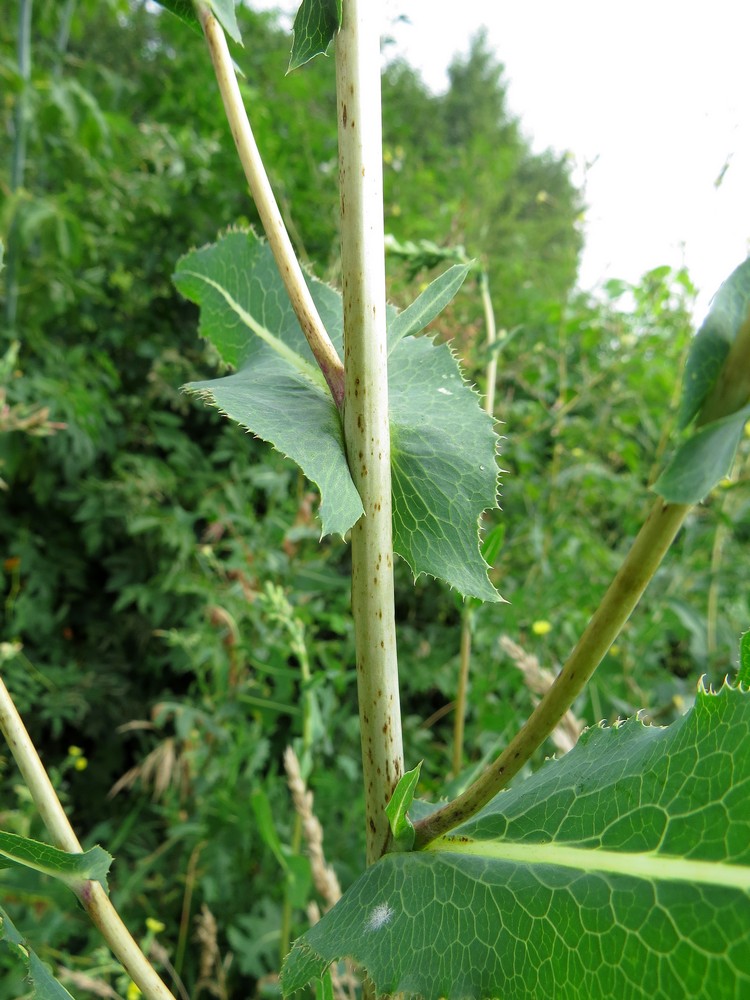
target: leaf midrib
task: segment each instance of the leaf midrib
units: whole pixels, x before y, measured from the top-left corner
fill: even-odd
[[[211,287],[223,297],[229,307],[247,327],[281,357],[314,383],[326,388],[325,381],[322,374],[318,368],[305,360],[296,352],[261,324],[256,321],[226,289],[218,281],[198,272],[184,269],[181,273],[189,275],[193,278],[203,282]]]
[[[575,869],[582,872],[622,875],[654,881],[686,882],[726,887],[750,892],[750,868],[719,861],[703,861],[653,852],[636,852],[612,851],[599,848],[578,848],[554,843],[538,844],[497,841],[461,841],[447,837],[434,841],[424,850],[435,853],[480,857],[529,865],[545,865]]]

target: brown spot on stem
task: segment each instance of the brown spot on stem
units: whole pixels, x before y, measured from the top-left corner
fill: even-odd
[[[347,116],[347,107],[345,103],[344,102],[342,109],[342,122],[344,127],[346,127],[348,114]]]

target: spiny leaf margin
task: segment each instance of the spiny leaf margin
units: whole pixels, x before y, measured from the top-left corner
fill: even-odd
[[[251,231],[231,230],[219,238],[218,242],[186,254],[178,262],[172,280],[183,295],[201,307],[199,333],[212,343],[225,363],[238,368],[237,373],[221,378],[187,384],[182,389],[204,400],[297,463],[307,477],[319,487],[321,495],[320,514],[323,534],[345,534],[364,512],[349,471],[339,413],[317,367],[297,321],[268,246]],[[311,294],[338,351],[342,345],[340,296],[321,281],[307,278]]]
[[[214,344],[225,362],[240,368],[234,375],[184,386],[293,459],[320,488],[323,534],[346,532],[362,514],[361,502],[349,472],[339,415],[296,320],[267,245],[251,232],[232,230],[215,244],[189,253],[179,260],[173,279],[180,292],[201,307],[200,333]],[[497,439],[491,418],[483,411],[478,395],[464,379],[448,345],[435,345],[429,337],[405,336],[395,345],[388,358],[395,551],[406,560],[415,576],[426,574],[442,579],[462,594],[486,601],[502,600],[488,579],[488,568],[479,548],[479,518],[484,510],[497,507]],[[340,294],[311,278],[308,284],[335,349],[343,355],[343,314]],[[424,322],[434,317],[434,308],[419,310]],[[396,311],[388,308],[388,325],[397,318]],[[429,288],[420,298],[430,306]],[[449,281],[456,290],[460,283],[452,276]]]
[[[40,842],[11,833],[0,832],[0,868],[14,867],[29,868],[57,879],[74,888],[90,880],[97,881],[106,890],[106,878],[113,859],[109,854],[97,845],[84,853],[70,853]]]
[[[554,996],[559,1000],[589,1000],[593,996],[626,996],[632,1000],[686,996],[707,1000],[719,996],[741,1000],[750,987],[750,757],[744,750],[750,735],[750,693],[727,683],[717,694],[700,686],[694,708],[666,730],[646,725],[638,717],[615,727],[593,727],[562,760],[548,762],[535,775],[499,795],[484,811],[427,851],[391,854],[367,870],[323,920],[296,942],[280,976],[287,997],[338,958],[349,957],[362,964],[379,995],[403,992],[432,1000],[438,997],[525,1000],[530,996]],[[587,864],[552,863],[557,850],[585,858]],[[648,858],[653,874],[647,878],[636,873],[639,858]],[[611,851],[624,862],[624,872],[605,867]]]

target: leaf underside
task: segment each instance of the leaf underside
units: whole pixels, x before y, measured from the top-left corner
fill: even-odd
[[[303,0],[296,14],[293,27],[293,42],[288,70],[289,72],[303,65],[318,55],[325,55],[332,40],[341,25],[342,13],[342,0]]]
[[[679,411],[679,427],[686,428],[698,413],[703,402],[715,383],[735,337],[746,317],[750,303],[750,257],[730,275],[721,286],[713,299],[708,313],[692,343],[686,366]]]
[[[750,257],[722,284],[713,300],[707,316],[692,343],[685,370],[678,420],[680,428],[685,429],[697,417],[720,375],[734,341],[746,320],[750,306]],[[689,437],[679,445],[675,454],[652,488],[668,502],[686,504],[698,503],[730,472],[745,423],[750,415],[750,407],[745,407],[732,414],[694,429]]]
[[[181,293],[201,307],[200,333],[214,344],[223,361],[239,370],[228,377],[189,384],[184,389],[199,396],[294,460],[321,491],[322,534],[345,534],[362,515],[362,505],[348,469],[339,413],[325,385],[298,324],[267,245],[252,233],[236,231],[224,235],[216,244],[190,253],[179,261],[173,280]],[[476,394],[464,380],[449,347],[399,332],[389,339],[389,375],[393,496],[394,550],[406,560],[416,577],[423,573],[443,579],[463,594],[494,602],[501,599],[490,582],[479,546],[478,521],[483,511],[496,506],[498,440]],[[319,281],[308,278],[310,290],[335,348],[342,356],[343,326],[341,295]],[[443,299],[426,291],[424,304],[415,311],[426,321],[434,317],[436,304]],[[458,274],[446,279],[440,288],[459,286]],[[389,310],[390,321],[397,322],[396,310]]]
[[[90,880],[98,881],[106,890],[106,877],[113,858],[100,847],[96,846],[83,853],[69,853],[39,842],[13,834],[0,832],[0,868],[14,867],[29,868],[58,879],[73,887]]]
[[[243,44],[237,23],[235,12],[235,0],[204,0],[205,4],[209,7],[227,34],[238,44]],[[193,0],[158,0],[159,4],[179,18],[197,32],[201,33],[200,23],[196,14]]]
[[[469,998],[588,1000],[595,996],[651,1000],[750,996],[750,756],[746,751],[750,727],[749,694],[727,685],[716,695],[700,688],[694,709],[667,729],[646,726],[637,718],[614,727],[588,729],[574,750],[498,796],[479,815],[424,851],[389,855],[367,870],[330,912],[295,944],[282,973],[282,989],[287,996],[321,973],[333,961],[346,956],[362,964],[379,995],[403,992],[431,1000]]]
[[[750,417],[750,405],[729,416],[705,425],[699,429],[679,447],[668,466],[653,485],[652,489],[669,503],[692,504],[699,502],[730,472],[745,424]]]

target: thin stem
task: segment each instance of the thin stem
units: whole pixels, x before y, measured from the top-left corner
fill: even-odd
[[[496,341],[496,325],[487,272],[483,268],[480,278],[480,288],[485,320],[487,346],[491,347]],[[486,389],[484,409],[490,416],[494,416],[494,405],[496,384],[498,352],[493,350],[486,372]]]
[[[323,324],[304,278],[270,185],[243,103],[223,29],[205,4],[197,2],[196,11],[205,35],[226,114],[243,168],[268,241],[297,318],[314,356],[325,378],[337,406],[341,409],[344,393],[344,375],[343,366]]]
[[[82,849],[4,683],[0,679],[0,727],[54,845],[60,849],[73,853],[82,853]],[[109,899],[106,892],[98,882],[88,881],[77,895],[92,921],[98,928],[128,974],[148,1000],[174,1000],[173,995],[163,983],[126,928]]]
[[[477,812],[505,787],[552,731],[588,681],[632,612],[667,551],[690,509],[689,505],[666,504],[658,499],[585,631],[552,686],[522,728],[495,762],[460,796],[416,825],[416,847],[420,848],[459,825]]]
[[[305,641],[304,626],[294,618],[289,624],[291,638],[290,649],[297,658],[300,667],[301,685],[302,731],[301,755],[303,765],[312,748],[313,738],[312,698],[310,688],[312,678],[309,655]],[[292,918],[293,911],[291,897],[286,892],[283,905],[280,935],[280,955],[282,964],[290,949]],[[302,843],[303,829],[302,815],[296,810],[290,846],[293,855],[299,854]]]
[[[61,13],[58,31],[55,41],[55,61],[53,71],[55,76],[61,75],[65,55],[69,40],[71,26],[77,0],[66,0]]]
[[[10,192],[15,192],[24,186],[28,124],[28,99],[31,71],[31,32],[32,0],[20,0],[17,39],[18,72],[21,83],[14,111],[14,137],[11,155]],[[9,228],[6,259],[6,290],[5,319],[8,330],[13,330],[16,322],[19,290],[19,271],[20,253],[18,227],[18,205],[16,204]]]
[[[380,4],[371,0],[347,0],[343,8],[343,23],[336,42],[346,388],[344,411],[344,430],[350,470],[361,497],[365,513],[352,530],[352,596],[366,809],[367,864],[372,864],[386,851],[390,830],[384,809],[403,771],[403,758],[395,631],[385,295],[379,30]]]
[[[452,774],[457,777],[463,768],[463,755],[466,703],[471,655],[473,608],[465,601],[462,611],[459,670],[459,674],[454,713],[453,757],[452,766]]]

